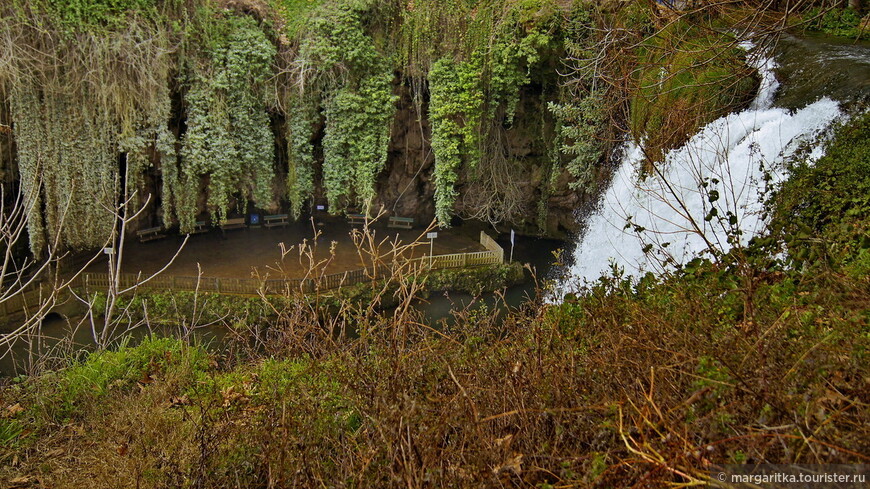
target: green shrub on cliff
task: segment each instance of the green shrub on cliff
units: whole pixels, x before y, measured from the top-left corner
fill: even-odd
[[[810,9],[802,16],[804,20],[806,29],[822,32],[827,34],[855,39],[870,39],[870,23],[866,22],[867,16],[862,17],[859,12],[851,8],[826,8],[823,9],[817,8]]]
[[[746,53],[730,34],[695,27],[682,20],[671,24],[639,47],[639,65],[636,79],[637,87],[631,99],[631,129],[633,137],[645,140],[645,148],[653,161],[660,161],[664,152],[683,143],[702,126],[747,103],[751,98],[757,83],[745,61]]]

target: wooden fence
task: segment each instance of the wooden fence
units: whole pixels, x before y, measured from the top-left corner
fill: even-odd
[[[497,258],[499,264],[504,262],[504,250],[496,241],[483,231],[481,231],[480,236],[480,244],[487,250],[492,253],[496,255],[496,260]]]
[[[399,269],[404,273],[417,273],[430,270],[471,267],[501,264],[504,259],[504,250],[491,238],[481,231],[481,244],[487,251],[427,256],[368,268],[298,279],[261,279],[159,275],[146,281],[147,274],[122,273],[118,278],[118,286],[120,290],[131,288],[158,290],[175,290],[236,295],[275,295],[293,292],[311,293],[316,291],[331,290],[390,277]],[[45,296],[40,285],[0,302],[0,318],[34,307],[38,307],[41,298]],[[109,273],[81,273],[70,287],[87,290],[108,290],[111,280]]]
[[[42,284],[38,284],[4,299],[0,296],[0,319],[3,319],[14,314],[27,310],[37,311],[44,302],[50,295],[49,287]]]

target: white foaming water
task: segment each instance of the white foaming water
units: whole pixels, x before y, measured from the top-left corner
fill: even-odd
[[[707,125],[681,148],[670,151],[662,164],[656,164],[662,174],[642,177],[639,172],[643,158],[642,146],[632,142],[625,145],[619,167],[597,210],[588,217],[586,229],[574,252],[574,264],[568,279],[594,281],[614,264],[630,275],[659,271],[662,255],[652,259],[644,250],[644,245],[653,244],[648,250],[661,250],[678,263],[685,263],[711,247],[726,252],[731,246],[728,242],[729,212],[736,216],[743,244],[763,229],[764,223],[761,214],[765,172],[769,175],[771,183],[782,180],[782,162],[796,153],[804,144],[818,142],[819,135],[841,115],[838,103],[828,98],[823,98],[795,112],[773,107],[774,95],[779,85],[772,71],[775,65],[771,58],[757,58],[749,60],[762,77],[759,92],[750,106],[742,112],[730,114]],[[823,152],[819,144],[809,155],[810,159],[820,157]],[[712,207],[716,208],[719,216],[705,221]],[[711,204],[710,197],[715,189],[720,198]],[[702,182],[708,183],[702,192]]]

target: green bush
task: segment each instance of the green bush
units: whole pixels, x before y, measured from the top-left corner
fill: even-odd
[[[803,17],[809,30],[822,32],[827,34],[858,39],[866,39],[870,38],[870,31],[866,27],[862,28],[862,18],[859,12],[853,9],[849,8],[842,9],[838,8],[828,9],[823,14],[820,8],[814,8],[806,12]]]
[[[482,267],[438,270],[428,273],[426,280],[426,288],[430,291],[437,291],[446,290],[464,292],[474,295],[479,295],[484,292],[490,292],[522,282],[524,278],[523,267],[518,263]]]
[[[127,391],[140,382],[150,383],[152,376],[175,377],[190,377],[197,371],[207,367],[207,356],[203,349],[189,346],[176,339],[148,337],[135,347],[123,345],[117,349],[92,353],[82,362],[61,370],[43,375],[24,387],[37,393],[24,416],[33,418],[36,423],[61,423],[70,418],[78,418],[100,408],[99,400],[113,391]]]
[[[870,219],[870,113],[865,113],[842,125],[836,132],[823,157],[814,163],[799,162],[791,169],[791,176],[775,196],[776,204],[775,219],[772,226],[782,232],[782,238],[789,247],[792,258],[799,263],[809,260],[814,262],[827,257],[829,263],[855,264],[854,272],[866,269],[866,250],[870,249]]]

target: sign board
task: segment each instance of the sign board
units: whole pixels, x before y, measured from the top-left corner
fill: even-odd
[[[115,252],[114,248],[108,247],[103,249],[103,253],[107,255],[113,255]]]
[[[260,221],[260,217],[259,214],[251,214],[249,215],[249,219],[250,225],[254,226],[259,225]]]
[[[325,209],[325,205],[317,205],[316,208],[317,211],[324,211]]]
[[[434,239],[438,237],[438,233],[436,232],[430,232],[426,234],[427,239]]]

